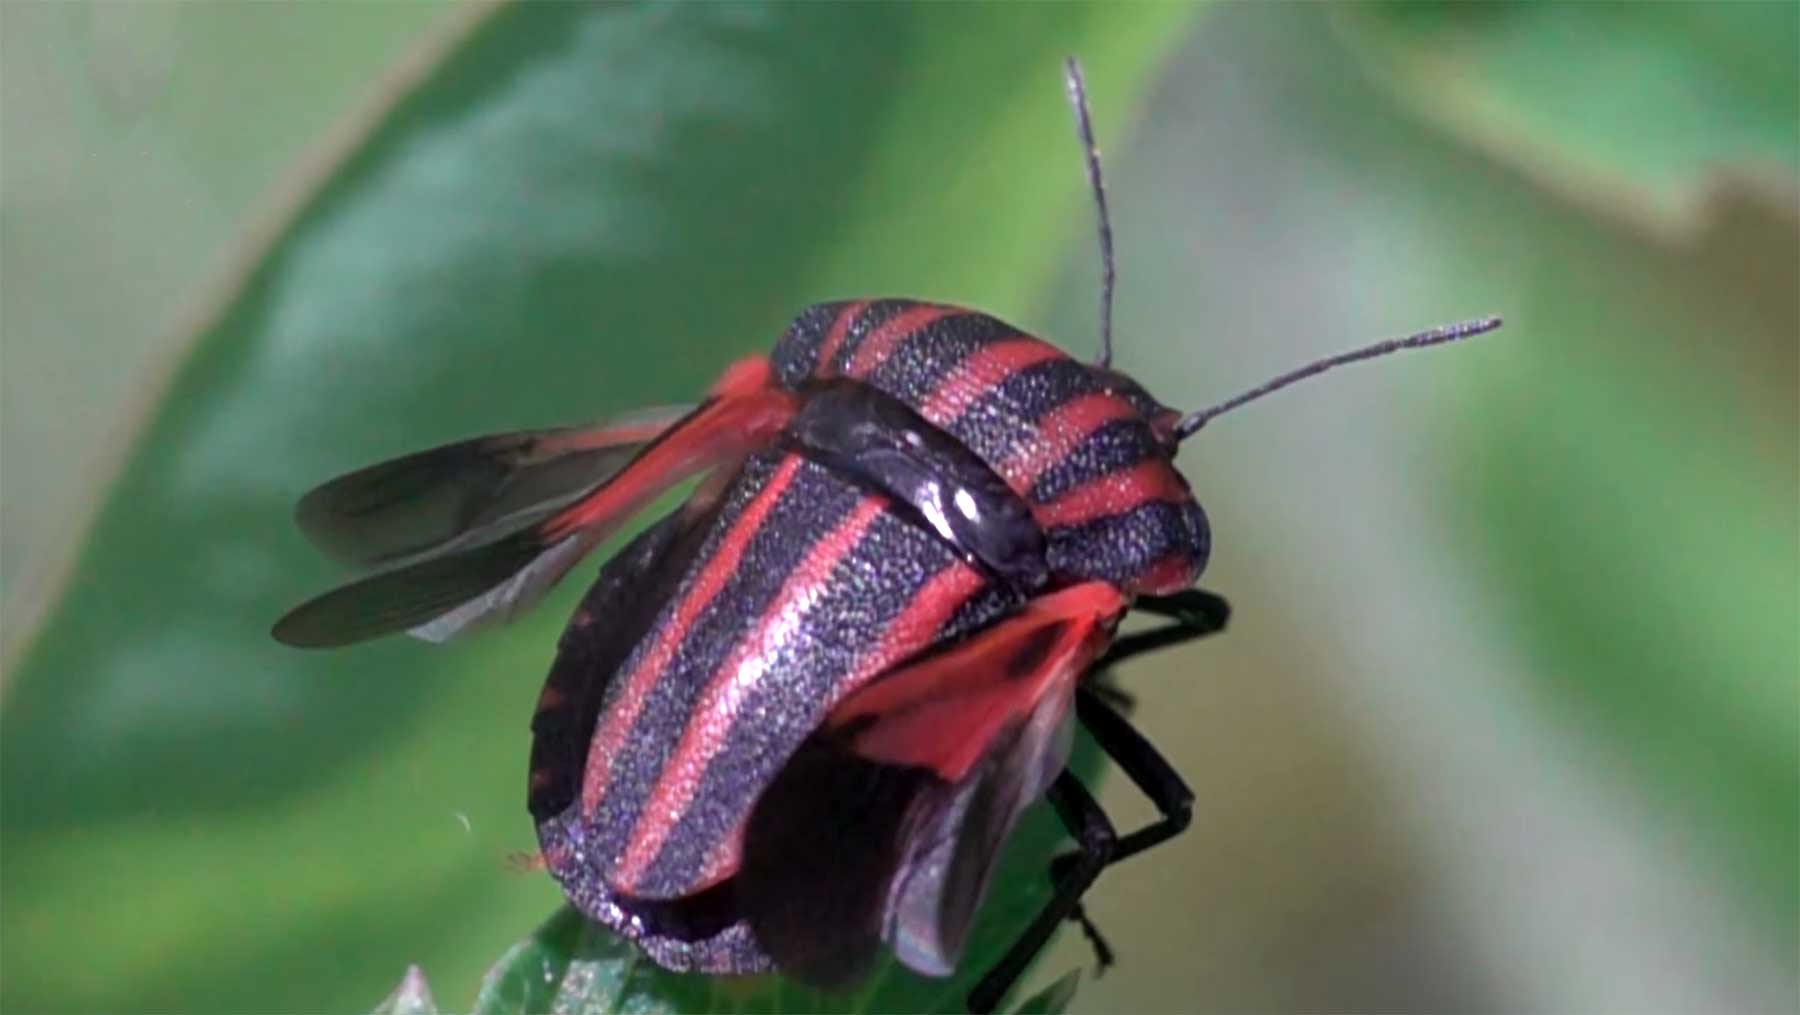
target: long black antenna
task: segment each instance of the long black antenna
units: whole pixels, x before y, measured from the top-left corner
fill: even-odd
[[[1278,376],[1259,386],[1209,408],[1196,411],[1184,416],[1174,429],[1177,440],[1183,440],[1199,430],[1212,419],[1296,382],[1346,364],[1382,356],[1405,349],[1425,347],[1459,340],[1493,331],[1502,325],[1501,317],[1494,316],[1443,326],[1402,338],[1391,339],[1344,353],[1318,360]]]
[[[1078,136],[1083,148],[1089,182],[1097,208],[1099,241],[1102,264],[1101,320],[1101,348],[1097,363],[1102,367],[1110,366],[1112,355],[1112,308],[1115,275],[1112,234],[1099,153],[1093,130],[1083,74],[1079,60],[1070,56],[1065,62],[1065,81],[1069,99],[1074,111]]]

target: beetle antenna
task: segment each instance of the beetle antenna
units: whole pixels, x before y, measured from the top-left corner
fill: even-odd
[[[1405,349],[1426,347],[1460,340],[1496,330],[1503,322],[1497,315],[1443,326],[1401,338],[1391,339],[1315,361],[1276,377],[1252,389],[1209,408],[1195,411],[1184,416],[1174,429],[1176,441],[1185,440],[1214,418],[1304,379],[1346,364],[1379,357]]]
[[[1065,64],[1065,80],[1068,96],[1074,113],[1079,141],[1082,145],[1088,179],[1097,210],[1099,244],[1102,264],[1101,317],[1101,348],[1097,363],[1103,367],[1109,367],[1112,359],[1112,309],[1115,274],[1112,234],[1099,153],[1094,134],[1084,78],[1080,63],[1075,57],[1068,57]]]

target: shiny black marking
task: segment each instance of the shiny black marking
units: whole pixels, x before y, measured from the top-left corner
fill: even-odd
[[[813,460],[866,487],[886,495],[926,530],[933,532],[986,571],[1026,592],[1041,587],[1046,577],[1043,535],[1027,504],[979,457],[893,396],[853,380],[809,385],[807,401],[783,434],[786,441]]]

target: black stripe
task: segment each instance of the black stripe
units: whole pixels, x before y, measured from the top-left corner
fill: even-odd
[[[1109,370],[1105,372],[1110,390],[1130,404],[1138,413],[1148,419],[1171,410],[1151,395],[1135,380],[1126,375]]]
[[[1037,504],[1046,504],[1069,491],[1112,473],[1127,470],[1153,458],[1163,458],[1163,449],[1148,426],[1141,419],[1127,418],[1108,422],[1091,433],[1064,457],[1040,473],[1029,492],[1028,499]]]
[[[1053,573],[1066,581],[1099,579],[1127,588],[1152,565],[1178,553],[1193,561],[1197,570],[1205,565],[1210,549],[1210,535],[1205,516],[1197,503],[1190,499],[1180,503],[1152,502],[1141,504],[1125,512],[1074,525],[1048,529],[1048,557]]]
[[[1106,379],[1083,364],[1063,356],[1019,370],[978,398],[946,428],[979,456],[993,465],[1004,461],[1026,442],[1037,439],[1037,423],[1048,413],[1078,397],[1106,390]]]
[[[560,639],[557,655],[545,684],[563,698],[559,705],[534,716],[531,772],[543,772],[543,781],[530,789],[527,807],[539,823],[565,810],[577,797],[603,697],[626,657],[634,650],[684,575],[708,529],[704,515],[688,516],[679,508],[646,530],[606,563]]]
[[[1004,672],[1006,677],[1017,680],[1027,678],[1038,672],[1051,651],[1068,630],[1070,622],[1065,619],[1048,625],[1031,634],[1029,638],[1006,663]]]
[[[848,366],[854,359],[858,347],[872,330],[910,308],[920,305],[919,301],[904,299],[883,299],[870,302],[850,324],[832,360],[831,371],[834,376],[847,376]]]
[[[1014,590],[996,583],[986,586],[958,608],[940,630],[935,644],[943,645],[963,638],[985,627],[1022,606],[1026,599]]]
[[[972,312],[959,312],[933,321],[903,339],[866,379],[867,383],[906,403],[916,411],[924,405],[946,376],[976,350],[993,342],[1021,337],[1016,329],[988,315]]]
[[[888,498],[888,510],[933,533],[993,576],[1027,591],[1040,587],[1046,576],[1043,534],[1028,505],[984,461],[900,400],[877,388],[852,380],[815,382],[804,389],[805,404],[789,423],[781,441],[848,481]]]
[[[589,823],[589,849],[608,863],[626,847],[641,817],[642,808],[676,749],[701,693],[821,535],[837,527],[863,494],[803,459],[797,471],[750,540],[737,568],[681,637],[677,651],[651,691],[623,749],[614,761],[600,807]],[[623,669],[629,672],[650,649],[663,625],[672,621],[680,600],[749,502],[765,487],[781,460],[773,454],[753,455],[735,485],[710,537],[676,597],[666,605],[656,627],[644,638]],[[638,894],[653,897],[658,893],[640,888]],[[606,702],[612,708],[617,687]]]
[[[615,898],[617,905],[640,924],[644,935],[693,942],[717,936],[742,918],[738,906],[736,879],[728,878],[703,891],[678,898],[654,899],[619,896]]]
[[[776,344],[770,356],[773,371],[780,384],[789,389],[795,389],[813,374],[821,347],[833,324],[843,309],[850,305],[846,300],[816,304],[807,308],[790,324]]]
[[[893,515],[877,515],[860,541],[836,565],[825,588],[826,593],[805,616],[800,629],[768,664],[769,668],[742,704],[737,721],[711,762],[689,807],[636,888],[642,895],[678,894],[690,888],[712,849],[731,833],[786,759],[823,720],[826,705],[841,682],[931,577],[952,564],[956,558],[936,537]]]

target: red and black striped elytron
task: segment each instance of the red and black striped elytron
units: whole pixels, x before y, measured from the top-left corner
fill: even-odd
[[[297,511],[303,529],[329,551],[379,573],[302,605],[275,625],[276,638],[298,646],[334,645],[404,630],[437,641],[523,607],[663,491],[699,475],[697,491],[608,561],[568,625],[534,715],[528,801],[547,865],[576,907],[671,969],[743,974],[777,969],[827,989],[853,985],[885,945],[908,967],[934,976],[951,974],[1001,848],[1025,808],[1047,795],[1081,846],[1055,865],[1056,896],[969,998],[972,1009],[991,1010],[1061,921],[1081,918],[1104,962],[1108,952],[1077,904],[1102,867],[1169,838],[1187,825],[1192,796],[1177,774],[1084,677],[1136,653],[1221,629],[1228,611],[1223,599],[1192,587],[1210,553],[1208,521],[1173,462],[1180,442],[1218,411],[1336,363],[1487,330],[1495,321],[1439,330],[1312,365],[1214,410],[1182,416],[1106,363],[1086,364],[988,314],[906,298],[823,303],[805,310],[768,355],[736,363],[701,404],[606,425],[498,436],[457,443],[349,474],[308,494]],[[1122,837],[1066,766],[1072,718],[1080,720],[1162,813],[1155,823]],[[1077,66],[1068,72],[1100,207],[1110,303],[1110,244]],[[1167,627],[1115,639],[1120,619],[1133,608],[1169,618]]]

